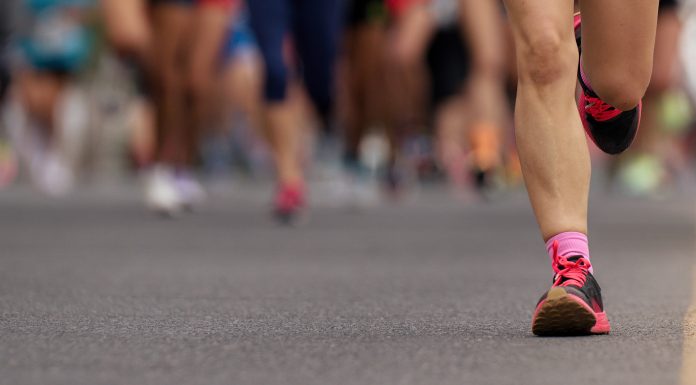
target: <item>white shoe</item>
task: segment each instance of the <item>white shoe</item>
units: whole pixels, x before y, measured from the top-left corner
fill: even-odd
[[[174,177],[175,186],[178,191],[183,204],[185,207],[190,208],[203,204],[207,197],[205,190],[200,182],[199,182],[192,171],[184,171],[180,173],[177,173]]]
[[[41,155],[39,160],[38,157],[32,165],[32,178],[36,187],[46,194],[53,197],[60,197],[65,196],[73,189],[75,182],[75,176],[67,161],[55,151],[49,151]]]
[[[184,207],[184,203],[176,184],[173,170],[165,166],[155,166],[151,171],[146,182],[145,197],[147,207],[154,212],[169,216],[175,216],[181,213]]]

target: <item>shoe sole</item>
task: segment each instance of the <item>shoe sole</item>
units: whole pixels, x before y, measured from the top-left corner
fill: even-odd
[[[562,287],[554,287],[549,292],[546,299],[538,306],[533,318],[532,327],[533,333],[538,336],[576,336],[600,334],[608,334],[610,331],[610,325],[605,313],[596,313],[582,300],[573,295],[569,294]]]
[[[308,222],[308,214],[305,210],[301,209],[289,211],[281,210],[273,210],[273,217],[278,225],[289,227],[296,227],[304,225]]]

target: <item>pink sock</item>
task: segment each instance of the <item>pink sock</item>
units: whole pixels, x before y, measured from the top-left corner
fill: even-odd
[[[590,261],[589,249],[587,236],[585,234],[577,232],[565,232],[558,234],[551,238],[546,243],[546,248],[549,256],[553,259],[553,246],[554,242],[558,242],[558,254],[562,256],[581,256]],[[594,269],[590,268],[590,272],[592,273]]]

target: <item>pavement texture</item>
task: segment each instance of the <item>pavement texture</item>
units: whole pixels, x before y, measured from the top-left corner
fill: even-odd
[[[690,300],[694,254],[694,204],[689,197],[650,201],[593,195],[591,215],[591,244],[596,275],[602,286],[614,333],[606,337],[538,338],[531,335],[530,322],[535,302],[552,281],[550,266],[524,194],[514,194],[498,202],[481,205],[455,203],[443,192],[427,192],[405,202],[361,211],[327,208],[313,210],[309,223],[296,228],[278,227],[265,216],[268,191],[260,190],[247,197],[216,197],[198,213],[176,220],[164,220],[145,214],[135,192],[86,192],[53,203],[22,189],[0,194],[0,384],[261,384],[492,384],[678,384],[682,358],[682,321]]]

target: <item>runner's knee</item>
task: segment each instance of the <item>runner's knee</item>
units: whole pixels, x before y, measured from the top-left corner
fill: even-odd
[[[559,30],[540,22],[539,24],[524,33],[517,39],[519,63],[520,80],[529,82],[536,85],[548,85],[575,75],[578,57],[577,49],[571,35],[566,36]]]

